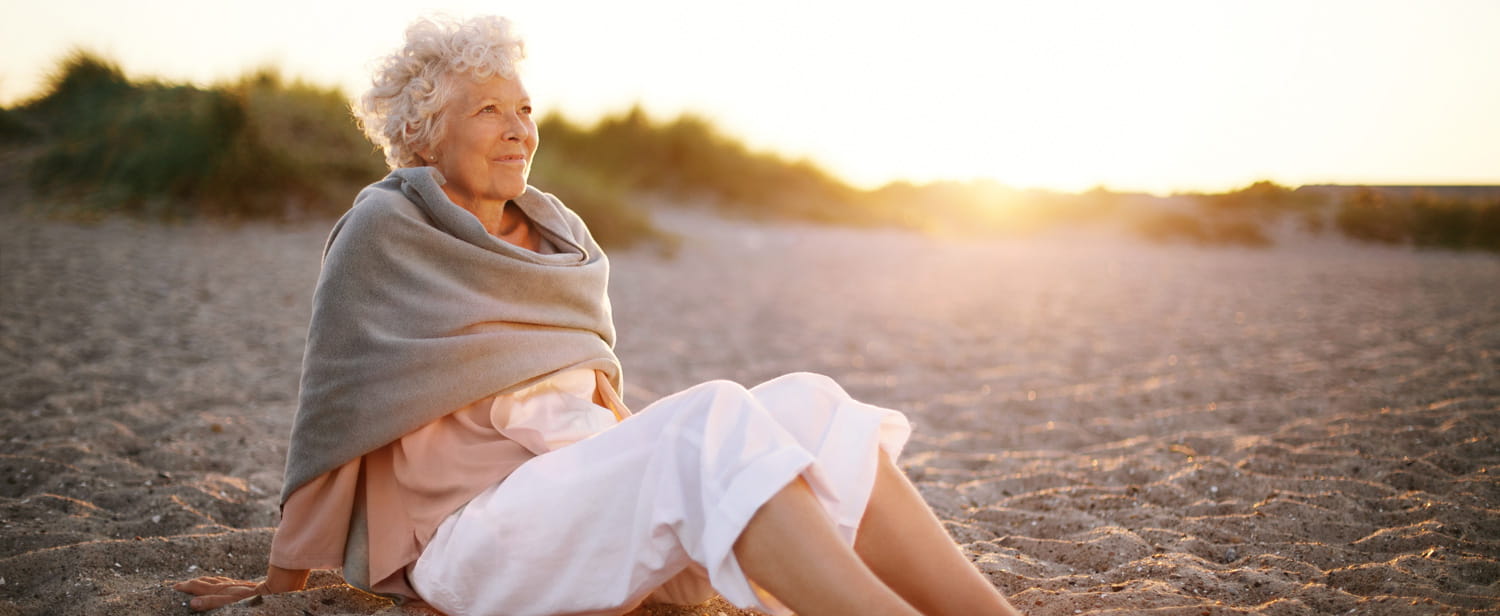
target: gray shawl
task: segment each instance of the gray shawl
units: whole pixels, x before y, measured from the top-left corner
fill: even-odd
[[[538,254],[491,236],[474,216],[451,201],[441,189],[442,177],[433,168],[401,168],[360,192],[352,209],[339,220],[329,236],[316,292],[303,366],[299,406],[292,431],[281,501],[303,484],[480,398],[518,389],[566,368],[602,369],[618,392],[621,368],[612,350],[615,335],[607,293],[608,261],[579,217],[553,196],[530,187],[513,201],[557,248],[557,254]]]

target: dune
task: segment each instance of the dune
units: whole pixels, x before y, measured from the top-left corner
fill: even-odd
[[[1107,236],[1064,234],[1006,240],[944,240],[904,232],[728,222],[707,215],[668,210],[659,219],[688,237],[675,260],[644,250],[613,254],[612,294],[632,407],[706,379],[729,378],[749,385],[795,369],[829,373],[859,398],[908,412],[916,432],[901,463],[975,564],[1028,614],[1500,614],[1500,257],[1360,246],[1329,240],[1264,250],[1149,245]],[[185,597],[167,584],[203,574],[262,576],[273,527],[313,283],[327,222],[292,226],[62,222],[0,213],[0,606],[0,614],[186,614]],[[336,572],[319,571],[310,589],[219,614],[397,615],[411,612],[343,586]],[[642,609],[653,616],[741,614],[718,601],[704,606]]]

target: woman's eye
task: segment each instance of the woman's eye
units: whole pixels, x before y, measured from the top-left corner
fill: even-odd
[[[530,115],[534,112],[532,106],[527,105],[521,107],[521,112],[526,115]]]
[[[480,113],[498,113],[498,108],[494,105],[487,105],[480,110]]]

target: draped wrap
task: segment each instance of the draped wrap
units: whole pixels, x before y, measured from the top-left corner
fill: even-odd
[[[328,239],[316,291],[302,371],[299,404],[292,431],[281,501],[308,481],[478,399],[519,389],[561,370],[583,368],[602,370],[618,392],[621,388],[621,369],[612,349],[615,337],[607,291],[609,263],[580,218],[553,196],[530,187],[505,207],[518,206],[557,249],[556,254],[538,254],[489,235],[477,218],[451,201],[441,189],[443,178],[434,168],[401,168],[360,192],[353,207],[337,222]]]

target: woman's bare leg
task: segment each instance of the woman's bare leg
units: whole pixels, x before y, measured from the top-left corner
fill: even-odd
[[[734,552],[747,576],[797,613],[803,616],[920,615],[868,568],[856,553],[838,537],[831,522],[805,482],[799,478],[777,493],[758,510],[735,543]]]
[[[957,615],[1013,615],[1018,614],[984,575],[971,564],[951,538],[916,489],[885,453],[880,452],[876,481],[855,542],[855,550],[873,572],[887,585],[927,616]]]

